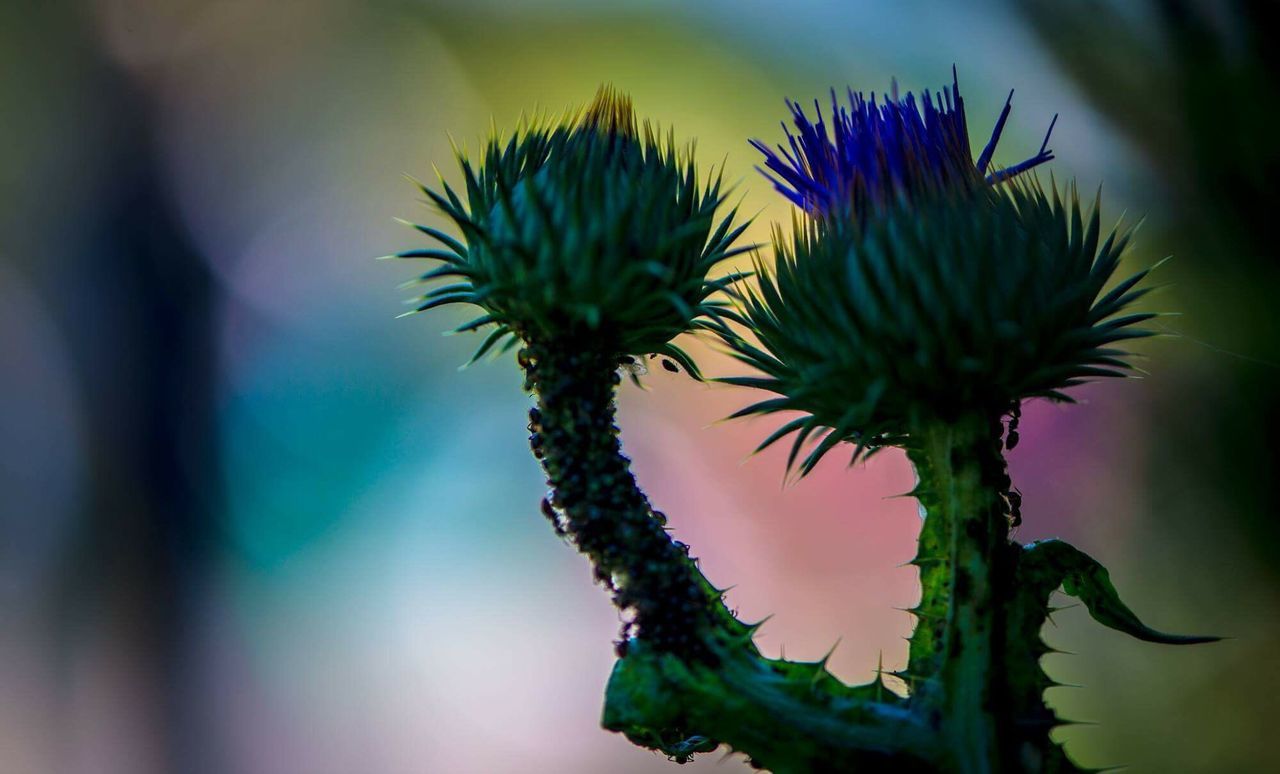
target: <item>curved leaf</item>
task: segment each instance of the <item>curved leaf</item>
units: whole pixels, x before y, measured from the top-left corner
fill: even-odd
[[[1050,592],[1060,584],[1065,593],[1078,599],[1085,605],[1093,618],[1103,625],[1145,641],[1167,644],[1194,644],[1218,641],[1221,637],[1176,635],[1160,632],[1144,624],[1133,611],[1121,601],[1105,567],[1091,557],[1067,543],[1051,539],[1030,544],[1025,547],[1020,569],[1023,578]]]

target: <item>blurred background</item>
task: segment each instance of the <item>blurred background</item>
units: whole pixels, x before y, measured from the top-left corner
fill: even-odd
[[[722,164],[761,241],[789,209],[756,172],[748,137],[780,141],[784,96],[807,101],[834,87],[938,89],[957,65],[975,147],[983,144],[1010,87],[1015,107],[997,163],[1031,156],[1055,112],[1053,176],[1103,190],[1107,219],[1145,220],[1129,269],[1166,257],[1150,307],[1183,313],[1160,321],[1170,335],[1144,344],[1146,378],[1080,388],[1075,408],[1029,403],[1012,468],[1025,500],[1021,541],[1061,535],[1104,562],[1128,603],[1156,628],[1233,636],[1219,645],[1181,649],[1139,643],[1097,625],[1079,607],[1058,613],[1048,641],[1078,655],[1047,658],[1053,676],[1084,687],[1052,689],[1050,701],[1079,724],[1058,731],[1081,765],[1129,764],[1135,772],[1248,772],[1280,769],[1271,727],[1280,710],[1280,537],[1275,506],[1280,267],[1273,242],[1280,56],[1266,37],[1269,2],[1166,0],[1073,3],[680,2],[321,0],[11,0],[0,5],[0,637],[0,773],[659,772],[674,765],[597,727],[618,620],[582,558],[560,543],[537,510],[545,485],[525,443],[526,397],[511,357],[457,372],[478,341],[438,335],[465,311],[394,320],[414,266],[372,258],[424,243],[392,216],[437,223],[404,176],[456,178],[448,137],[469,148],[529,110],[557,111],[587,101],[602,80],[632,92],[639,110],[696,142],[703,167]],[[805,482],[785,488],[778,453],[746,458],[773,422],[717,423],[752,396],[655,369],[644,390],[622,389],[623,439],[643,485],[746,620],[774,615],[758,639],[766,653],[816,659],[839,640],[832,667],[850,682],[905,663],[916,570],[906,566],[919,525],[906,458],[892,451],[848,472],[834,454]],[[725,376],[736,368],[706,344],[693,344],[708,373]],[[695,761],[695,770],[744,771],[741,758]]]

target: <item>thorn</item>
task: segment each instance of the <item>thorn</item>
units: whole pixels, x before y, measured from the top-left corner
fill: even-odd
[[[883,701],[883,693],[885,689],[883,663],[883,650],[878,651],[878,657],[876,671],[876,702]]]
[[[891,499],[911,498],[915,499],[919,499],[917,495],[912,491],[909,491],[896,494],[887,495],[882,498],[886,500]]]
[[[1078,726],[1096,726],[1100,724],[1097,721],[1065,720],[1059,719],[1055,727]]]
[[[754,624],[744,624],[748,629],[749,631],[753,633],[761,628],[767,622],[774,617],[774,614],[770,614]]]
[[[945,563],[945,559],[941,557],[920,557],[918,556],[906,563],[909,565],[913,565],[919,567],[923,567]]]
[[[909,613],[919,618],[924,619],[941,620],[945,618],[945,615],[940,614],[927,611],[918,605],[912,608],[894,608],[894,609]]]
[[[929,683],[936,682],[936,678],[915,674],[905,670],[899,671],[889,671],[888,674],[907,683],[909,687],[913,686],[917,683]]]
[[[820,659],[818,663],[823,670],[825,670],[829,660],[842,641],[842,637],[836,640],[835,642],[822,658]]]

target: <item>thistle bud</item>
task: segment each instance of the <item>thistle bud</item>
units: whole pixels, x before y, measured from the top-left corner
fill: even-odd
[[[466,188],[466,203],[442,180],[442,193],[423,190],[462,233],[461,241],[426,226],[418,228],[443,244],[446,250],[412,250],[398,256],[436,258],[445,266],[422,277],[427,281],[450,274],[464,280],[427,292],[416,312],[450,303],[472,303],[486,313],[459,330],[496,326],[479,355],[507,336],[535,342],[586,342],[615,356],[667,354],[696,375],[696,368],[671,340],[681,333],[716,326],[725,302],[712,297],[739,277],[708,278],[713,266],[750,248],[732,246],[746,226],[733,227],[734,212],[719,220],[714,216],[724,199],[719,175],[701,184],[689,152],[676,150],[673,135],[661,136],[649,123],[638,123],[630,99],[604,86],[586,109],[550,127],[534,124],[521,128],[505,144],[491,138],[478,165],[460,157]]]

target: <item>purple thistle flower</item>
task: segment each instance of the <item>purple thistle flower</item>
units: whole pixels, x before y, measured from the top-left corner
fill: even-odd
[[[988,172],[988,167],[1011,111],[1012,90],[986,145],[975,163],[972,158],[963,101],[953,66],[953,83],[935,96],[925,89],[918,101],[911,92],[900,98],[894,83],[889,98],[879,105],[876,96],[848,90],[848,107],[841,106],[833,88],[830,134],[818,103],[815,99],[816,121],[811,121],[800,106],[787,99],[796,129],[795,135],[783,122],[790,150],[780,144],[775,151],[756,139],[750,143],[765,155],[765,168],[759,168],[780,193],[811,214],[825,214],[847,207],[860,214],[868,203],[883,204],[898,196],[912,197],[924,191],[946,191],[1009,179],[1055,157],[1047,147],[1056,115],[1037,154],[1019,164]]]

